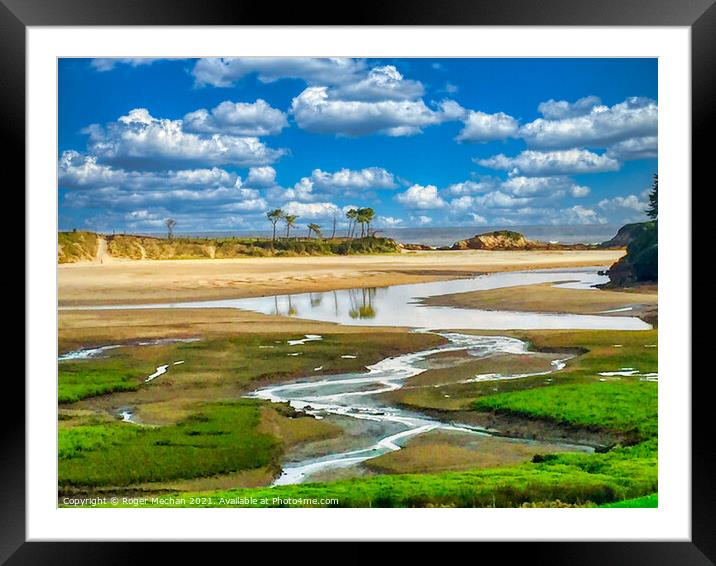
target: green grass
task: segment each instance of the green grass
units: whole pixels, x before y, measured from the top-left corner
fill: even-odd
[[[658,493],[645,496],[602,505],[599,507],[608,508],[658,508]]]
[[[86,398],[114,392],[137,390],[141,383],[140,376],[145,377],[151,373],[141,374],[139,370],[123,365],[115,359],[108,360],[94,360],[66,361],[60,362],[58,374],[58,402],[63,403],[70,403]]]
[[[635,433],[643,440],[657,435],[657,397],[658,385],[652,382],[598,382],[591,383],[542,387],[530,390],[498,394],[480,398],[472,404],[476,410],[490,410],[500,413],[509,413],[524,416],[548,419],[559,423],[595,429],[603,429],[624,433]]]
[[[58,263],[69,263],[86,260],[91,260],[96,256],[98,242],[96,233],[88,232],[79,231],[75,232],[58,232]]]
[[[207,404],[202,410],[176,425],[161,427],[140,427],[124,423],[117,423],[101,426],[82,426],[59,430],[59,487],[76,486],[124,486],[142,482],[152,482],[182,478],[204,477],[265,466],[271,464],[281,447],[272,436],[256,432],[260,419],[260,401],[242,399],[238,401]]]
[[[555,502],[572,506],[591,506],[623,501],[655,492],[657,485],[656,456],[652,451],[633,448],[618,448],[608,454],[553,454],[545,456],[539,463],[529,463],[511,467],[463,472],[428,474],[385,475],[368,478],[326,483],[304,484],[267,488],[229,490],[200,493],[176,493],[178,499],[200,496],[211,497],[211,502],[203,502],[207,506],[246,506],[239,500],[252,498],[256,501],[249,506],[264,507],[282,506],[291,507],[489,507],[554,506]],[[319,500],[336,499],[338,503],[324,504]],[[180,501],[176,506],[188,506]],[[155,506],[150,501],[146,506]]]

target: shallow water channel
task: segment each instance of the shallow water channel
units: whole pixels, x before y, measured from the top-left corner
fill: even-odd
[[[444,422],[422,414],[389,405],[379,394],[400,388],[405,380],[427,370],[425,360],[431,356],[448,351],[463,351],[473,356],[484,357],[497,354],[532,355],[524,342],[512,337],[469,335],[448,329],[494,330],[517,329],[587,329],[640,330],[652,327],[637,317],[496,311],[420,305],[420,298],[446,294],[531,284],[552,283],[564,287],[588,289],[608,279],[598,274],[599,268],[580,269],[503,272],[464,279],[369,289],[355,289],[240,299],[161,304],[85,307],[85,310],[167,308],[233,308],[319,321],[356,325],[410,327],[419,332],[436,332],[449,342],[439,347],[385,359],[359,372],[317,377],[313,376],[257,390],[247,396],[288,404],[315,417],[362,422],[361,433],[349,450],[307,455],[286,463],[276,485],[305,482],[316,474],[356,466],[369,459],[402,448],[411,438],[432,430],[448,430],[488,436],[492,432],[478,427]],[[519,379],[528,375],[486,374],[481,380]],[[297,347],[307,348],[321,336],[309,335],[305,339],[293,341]],[[592,447],[560,443],[564,449],[591,451]],[[564,367],[559,360],[554,360],[552,372]],[[504,442],[528,442],[505,438]]]

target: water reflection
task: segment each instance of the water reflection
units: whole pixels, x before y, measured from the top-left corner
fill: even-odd
[[[349,311],[349,316],[353,319],[373,319],[376,315],[376,310],[373,304],[377,293],[377,288],[363,288],[359,289],[348,289],[351,307]]]
[[[79,310],[167,308],[236,308],[259,312],[343,324],[374,326],[396,326],[433,329],[475,329],[479,330],[534,329],[595,329],[634,330],[651,329],[650,325],[636,317],[597,315],[502,311],[427,306],[419,303],[419,298],[454,293],[548,283],[562,283],[570,281],[569,286],[586,289],[607,281],[608,277],[598,274],[603,267],[594,268],[505,272],[483,275],[472,278],[376,288],[336,290],[332,292],[332,300],[324,300],[328,293],[308,293],[249,298],[190,302],[170,304],[120,305],[80,308]]]

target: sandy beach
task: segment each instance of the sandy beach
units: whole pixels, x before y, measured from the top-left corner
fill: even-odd
[[[253,258],[204,260],[134,260],[91,263],[62,264],[58,266],[58,298],[60,306],[72,306],[106,304],[129,304],[236,298],[303,292],[318,292],[356,287],[377,287],[458,278],[480,273],[529,269],[610,265],[625,253],[621,250],[557,251],[495,251],[470,250],[466,251],[430,251],[410,252],[394,255]]]

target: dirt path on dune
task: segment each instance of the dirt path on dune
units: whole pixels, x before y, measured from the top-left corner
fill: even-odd
[[[108,252],[107,240],[102,237],[98,237],[97,249],[94,260],[94,263],[99,264],[103,264],[111,261],[112,259]]]

